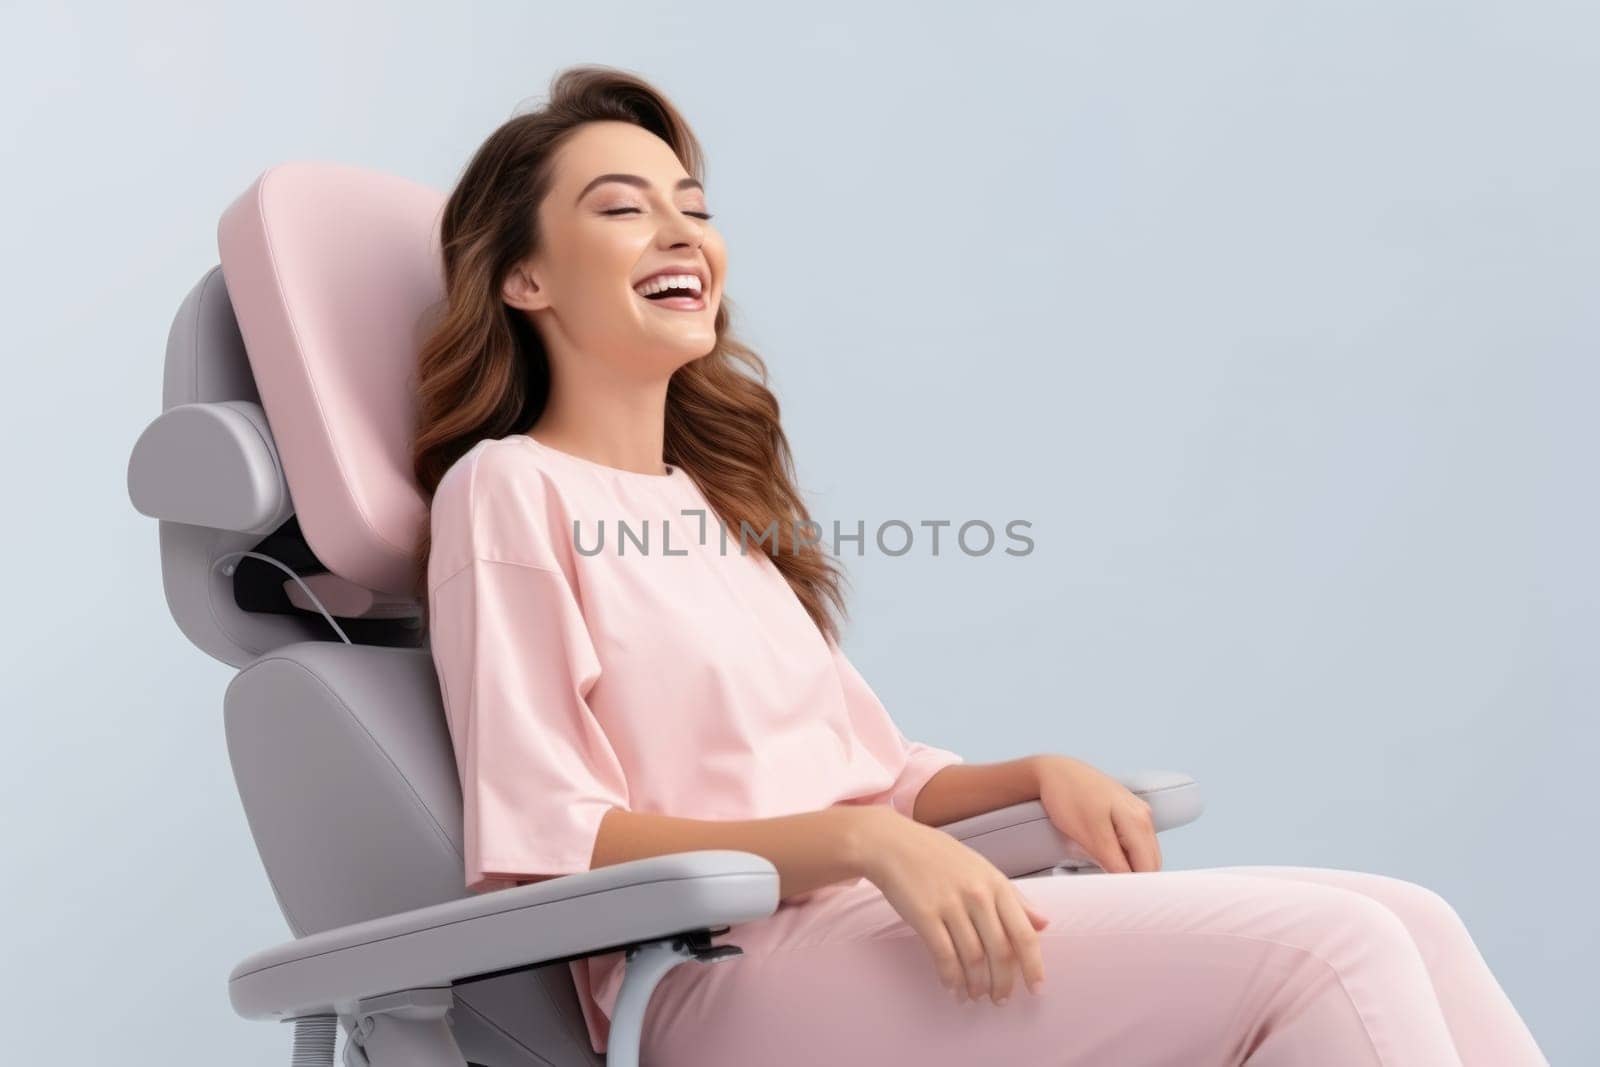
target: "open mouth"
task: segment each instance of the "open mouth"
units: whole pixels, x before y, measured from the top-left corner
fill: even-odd
[[[697,272],[677,272],[663,271],[635,285],[634,292],[642,299],[664,309],[693,311],[703,309],[706,305],[703,293],[705,278]]]
[[[659,307],[676,310],[700,310],[706,306],[702,294],[697,290],[687,287],[670,287],[647,295],[635,293],[642,299]]]

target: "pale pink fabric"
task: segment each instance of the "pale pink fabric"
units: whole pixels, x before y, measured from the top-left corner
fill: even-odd
[[[1547,1060],[1485,963],[1458,915],[1440,896],[1417,884],[1381,875],[1320,868],[1245,866],[1212,869],[1032,877],[1012,881],[1052,922],[1039,934],[1046,978],[1037,996],[1018,981],[1006,1002],[958,1000],[940,984],[925,944],[867,880],[836,883],[770,917],[735,926],[715,943],[740,945],[745,955],[714,964],[685,963],[667,973],[646,1008],[641,1060],[655,1067],[909,1063],[945,1067],[992,1063],[1090,1067],[1548,1067]]]
[[[905,738],[838,645],[824,639],[761,545],[741,554],[737,530],[730,530],[726,550],[717,517],[686,470],[656,476],[604,467],[516,434],[478,443],[446,472],[434,494],[428,574],[431,644],[463,788],[466,883],[471,890],[505,889],[521,877],[588,871],[599,822],[609,807],[702,819],[751,819],[814,811],[839,803],[888,803],[907,814],[922,784],[959,754]],[[571,963],[594,1049],[603,1052],[622,975],[622,952]],[[604,551],[584,556],[574,545],[574,519],[582,547],[592,550],[603,527]],[[619,520],[633,535],[619,541]]]

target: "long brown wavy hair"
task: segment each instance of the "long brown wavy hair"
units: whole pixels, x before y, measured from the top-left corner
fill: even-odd
[[[502,302],[501,284],[513,265],[538,248],[538,208],[553,181],[553,159],[558,149],[583,123],[626,120],[658,135],[672,148],[689,175],[703,179],[703,151],[684,119],[659,91],[630,72],[588,64],[557,73],[544,106],[506,121],[478,148],[446,203],[440,225],[445,295],[441,311],[421,346],[417,374],[418,422],[413,445],[413,474],[430,502],[446,470],[478,441],[529,430],[543,414],[552,374],[543,341],[522,312]],[[668,382],[663,459],[689,473],[732,534],[746,521],[758,536],[777,523],[771,559],[822,633],[837,639],[838,617],[848,615],[841,589],[844,573],[818,542],[795,538],[810,516],[795,485],[793,460],[763,359],[730,334],[730,300],[724,295],[714,320],[717,343],[710,353],[679,368]],[[425,523],[417,553],[417,596],[427,628],[427,569],[432,533]]]

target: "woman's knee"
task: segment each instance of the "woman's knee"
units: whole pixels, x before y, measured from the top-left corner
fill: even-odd
[[[1426,886],[1400,878],[1376,873],[1362,873],[1361,891],[1365,891],[1399,917],[1411,931],[1414,937],[1455,936],[1465,931],[1465,924],[1454,908],[1441,894]]]
[[[1410,930],[1399,913],[1389,903],[1353,890],[1335,889],[1339,896],[1335,910],[1347,915],[1348,919],[1366,936],[1407,945],[1411,943]]]
[[[1341,970],[1357,959],[1369,959],[1374,951],[1389,956],[1413,957],[1418,948],[1405,921],[1396,911],[1378,899],[1350,888],[1321,883],[1256,879],[1264,898],[1253,901],[1249,906],[1260,915],[1265,932],[1299,948]],[[1273,915],[1283,915],[1288,923],[1280,925]]]
[[[1448,936],[1459,936],[1465,929],[1462,919],[1445,898],[1426,886],[1397,877],[1370,872],[1318,867],[1270,867],[1266,868],[1239,868],[1240,872],[1252,877],[1266,876],[1279,880],[1297,881],[1352,891],[1372,898],[1399,916],[1415,935],[1436,933]]]

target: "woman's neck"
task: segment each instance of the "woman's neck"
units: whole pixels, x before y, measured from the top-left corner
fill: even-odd
[[[656,389],[638,389],[622,395],[613,393],[602,399],[591,394],[581,404],[566,400],[553,389],[545,409],[528,435],[553,448],[611,467],[647,474],[663,474],[664,465],[665,382]]]

